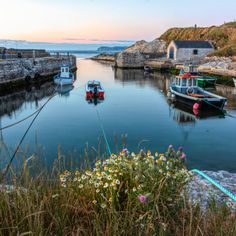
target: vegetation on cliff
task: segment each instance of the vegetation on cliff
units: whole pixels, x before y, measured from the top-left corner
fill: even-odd
[[[236,235],[236,215],[225,206],[218,208],[213,204],[204,210],[189,201],[188,196],[184,194],[184,190],[191,177],[185,166],[186,157],[181,146],[176,152],[170,144],[166,154],[161,154],[141,151],[139,154],[129,153],[127,149],[123,149],[119,155],[111,155],[107,160],[97,160],[93,168],[70,171],[61,171],[61,167],[55,163],[54,173],[60,173],[60,181],[56,181],[58,176],[45,178],[42,172],[36,179],[30,176],[27,167],[29,160],[25,161],[22,175],[13,181],[15,186],[19,185],[20,187],[0,191],[0,235],[230,235]]]
[[[212,42],[215,46],[217,50],[211,55],[214,56],[236,56],[236,22],[230,22],[224,24],[220,26],[202,27],[175,28],[170,29],[165,32],[165,33],[161,35],[160,39],[164,40],[168,43],[172,40],[207,40]]]

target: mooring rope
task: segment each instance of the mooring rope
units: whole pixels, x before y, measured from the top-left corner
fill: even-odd
[[[228,190],[220,184],[214,180],[206,174],[201,171],[197,169],[194,169],[189,172],[193,172],[199,175],[205,179],[216,187],[220,190],[235,202],[236,202],[236,195],[235,195]]]
[[[110,156],[112,155],[112,154],[109,143],[107,139],[105,131],[103,125],[101,118],[99,114],[99,112],[96,107],[96,111],[97,115],[101,130],[102,130],[103,135],[107,148],[108,151]]]
[[[11,158],[3,172],[2,174],[1,172],[0,181],[2,181],[3,180],[9,170],[12,163],[20,147],[26,136],[28,132],[32,126],[34,122],[42,110],[46,105],[56,94],[55,94],[49,98],[45,104],[44,102],[44,104],[38,111],[38,112],[33,119],[25,132],[16,148]]]

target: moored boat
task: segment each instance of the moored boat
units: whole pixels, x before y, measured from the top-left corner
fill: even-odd
[[[216,82],[217,80],[217,78],[206,76],[202,76],[198,78],[197,79],[197,84],[199,87],[206,88],[215,87]]]
[[[192,75],[189,73],[183,73],[178,76],[176,76],[173,82],[170,86],[170,94],[169,94],[172,101],[178,103],[190,106],[192,109],[199,110],[197,109],[205,110],[214,109],[223,110],[225,104],[227,100],[226,98],[220,96],[204,90],[198,86],[197,85],[197,80],[198,76]]]
[[[85,88],[86,93],[86,97],[89,98],[95,98],[93,97],[99,98],[103,98],[105,93],[105,92],[100,82],[95,80],[91,81],[88,81]]]
[[[153,68],[151,66],[147,65],[144,66],[144,71],[148,73],[152,73],[153,72]]]
[[[55,84],[60,85],[69,85],[73,84],[74,80],[75,80],[74,78],[74,74],[70,72],[69,66],[64,65],[64,66],[61,67],[60,71],[61,72],[53,77],[54,81]]]

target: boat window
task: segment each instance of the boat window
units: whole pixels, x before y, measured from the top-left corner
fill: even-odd
[[[188,79],[184,78],[182,80],[182,86],[186,86],[187,82],[187,80]]]
[[[198,55],[198,50],[196,49],[194,49],[193,52],[194,55]]]
[[[194,78],[193,82],[193,86],[196,86],[196,80]]]
[[[61,68],[61,72],[64,72],[64,68]]]
[[[67,69],[66,67],[65,72],[68,72],[68,68]]]
[[[191,79],[188,79],[187,84],[187,86],[191,86]]]

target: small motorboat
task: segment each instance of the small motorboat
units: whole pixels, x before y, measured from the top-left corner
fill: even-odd
[[[99,81],[94,80],[92,81],[88,81],[85,88],[86,94],[86,98],[102,98],[100,99],[104,98],[104,94],[105,92]]]
[[[236,88],[236,78],[233,78],[233,81]]]
[[[148,73],[152,73],[153,72],[153,68],[151,66],[145,65],[144,67],[144,71]]]
[[[59,74],[58,74],[53,77],[54,81],[55,84],[60,85],[69,85],[73,84],[74,80],[75,82],[74,74],[70,72],[69,66],[64,65],[64,66],[61,67],[60,72]]]
[[[183,105],[187,105],[194,109],[208,110],[213,109],[223,110],[225,104],[227,100],[227,99],[218,95],[209,92],[197,86],[197,80],[198,76],[192,75],[190,74],[192,73],[182,73],[178,76],[176,76],[173,82],[170,86],[170,91],[169,96],[172,101]]]

